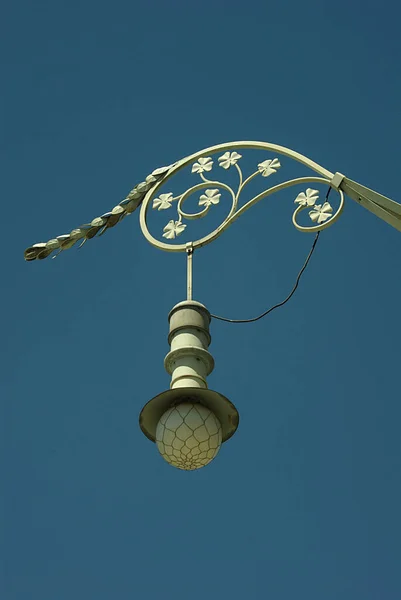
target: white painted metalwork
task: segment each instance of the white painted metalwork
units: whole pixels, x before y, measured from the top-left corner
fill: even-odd
[[[186,244],[171,243],[188,228],[184,221],[202,218],[219,203],[223,192],[228,193],[231,198],[231,206],[223,222],[213,231],[202,238],[192,242],[194,250],[214,240],[247,210],[258,202],[274,193],[299,184],[305,184],[305,190],[294,199],[298,205],[291,220],[298,230],[308,232],[319,231],[333,224],[342,213],[345,194],[401,232],[401,205],[351,180],[340,173],[333,173],[299,153],[278,145],[264,142],[240,141],[212,146],[191,155],[171,165],[154,170],[144,181],[133,188],[126,198],[110,211],[71,231],[48,241],[35,244],[25,251],[25,259],[29,261],[43,258],[70,248],[80,241],[80,247],[89,239],[105,232],[141,206],[140,223],[142,231],[148,241],[159,249],[174,252],[186,252]],[[307,176],[289,180],[266,189],[239,207],[239,198],[246,185],[257,176],[265,178],[274,176],[281,167],[279,157],[268,158],[257,164],[256,170],[244,180],[240,164],[242,156],[238,150],[245,151],[251,149],[262,150],[292,159],[315,172],[319,176]],[[200,176],[200,182],[175,197],[172,192],[158,193],[161,187],[181,170],[190,165],[192,174]],[[150,233],[147,222],[149,207],[162,211],[172,209],[175,203],[176,216],[168,220],[161,235],[167,241],[160,241]],[[328,185],[338,192],[341,198],[336,212],[328,202],[317,203],[317,191],[308,186],[316,183]],[[227,170],[234,168],[238,173],[238,185],[236,190],[222,181],[209,179],[209,175],[215,167]],[[200,210],[194,214],[184,211],[184,203],[191,195],[199,193]],[[300,212],[307,209],[313,225],[304,227],[298,223],[297,218]],[[212,156],[218,152],[217,163]]]
[[[187,299],[188,301],[192,300],[193,294],[193,246],[192,242],[187,244]]]
[[[223,222],[212,232],[200,239],[192,241],[193,249],[206,245],[218,237],[224,231],[242,214],[252,206],[269,195],[295,185],[315,183],[330,185],[334,174],[299,154],[276,145],[253,142],[237,142],[212,147],[177,162],[160,182],[156,183],[152,189],[147,192],[141,207],[140,222],[142,231],[148,241],[160,249],[172,252],[183,252],[186,248],[186,244],[168,243],[159,240],[150,233],[148,225],[149,207],[159,210],[171,210],[175,204],[176,217],[169,220],[163,230],[163,237],[169,240],[176,240],[186,229],[187,225],[184,221],[202,218],[216,205],[220,203],[223,191],[228,193],[232,203]],[[272,151],[294,159],[317,172],[321,177],[309,176],[289,180],[266,189],[246,202],[243,206],[239,207],[239,199],[247,184],[258,176],[265,178],[275,175],[281,167],[281,161],[276,157],[264,160],[256,165],[255,171],[245,178],[240,165],[241,155],[236,149],[248,150],[253,149]],[[302,202],[302,194],[298,195],[295,201],[298,205],[293,215],[293,224],[301,231],[320,231],[335,222],[341,213],[344,203],[342,191],[338,190],[340,197],[339,208],[334,213],[330,203],[315,204],[319,197],[319,191],[307,188],[303,195],[314,193]],[[171,178],[192,163],[191,173],[199,176],[201,181],[177,196],[170,192],[157,195],[159,189]],[[227,170],[234,168],[238,174],[238,184],[235,190],[217,177],[210,180],[210,175],[215,167]],[[300,225],[297,220],[299,213],[307,207],[313,207],[309,214],[315,225],[307,226]],[[198,197],[199,212],[191,213],[184,210],[184,203],[196,193]],[[216,161],[212,155],[220,153]]]
[[[169,317],[170,328],[169,341],[171,348],[164,361],[165,369],[171,376],[170,388],[207,388],[207,377],[214,369],[214,360],[208,350],[211,339],[209,331],[210,315],[206,307],[198,302],[189,300],[177,304],[171,311]]]
[[[166,370],[171,376],[170,389],[151,399],[143,408],[140,414],[139,423],[144,434],[156,444],[163,458],[172,465],[180,469],[189,470],[197,469],[207,465],[216,456],[222,443],[229,439],[235,432],[238,426],[239,416],[235,406],[223,395],[208,389],[207,378],[214,368],[214,360],[209,351],[210,338],[209,328],[211,317],[206,307],[198,302],[187,300],[176,305],[169,313],[170,330],[168,340],[171,348],[164,361]],[[188,247],[188,261],[192,255],[192,249]]]

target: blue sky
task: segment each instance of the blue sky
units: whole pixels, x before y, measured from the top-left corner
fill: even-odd
[[[22,251],[29,245],[62,234],[112,208],[153,169],[214,144],[236,140],[263,140],[292,148],[327,167],[401,202],[399,175],[401,120],[399,8],[396,2],[225,2],[38,1],[16,0],[4,4],[1,18],[3,258],[1,393],[4,418],[2,597],[6,600],[102,600],[138,598],[233,598],[396,600],[401,597],[399,383],[400,355],[400,233],[349,200],[339,221],[323,233],[309,267],[292,302],[251,326],[212,322],[212,347],[217,366],[208,383],[235,402],[242,417],[239,429],[210,466],[190,474],[169,467],[137,427],[141,405],[170,385],[162,363],[167,350],[167,313],[185,294],[185,257],[161,252],[146,243],[140,232],[137,213],[78,252],[74,248],[54,259],[25,264]],[[312,243],[312,235],[298,232],[292,227],[293,194],[283,194],[254,207],[215,242],[195,255],[195,297],[213,312],[235,318],[254,316],[286,296]]]

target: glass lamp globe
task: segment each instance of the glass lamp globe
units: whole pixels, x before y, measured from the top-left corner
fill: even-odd
[[[156,430],[156,443],[160,453],[165,460],[174,467],[184,470],[194,470],[205,466],[213,460],[219,451],[222,441],[222,432],[221,423],[210,409],[198,403],[184,402],[167,410],[159,420]]]

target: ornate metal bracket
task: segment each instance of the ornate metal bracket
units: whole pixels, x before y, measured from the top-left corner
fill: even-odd
[[[25,259],[29,261],[45,258],[56,251],[58,253],[71,247],[79,241],[81,247],[88,239],[104,233],[141,205],[140,225],[145,238],[153,245],[163,250],[173,252],[188,252],[188,244],[171,243],[188,227],[186,221],[204,217],[220,200],[224,190],[231,197],[231,205],[227,215],[221,224],[209,234],[191,243],[191,252],[213,241],[247,210],[264,198],[281,190],[300,184],[305,185],[305,190],[297,195],[294,201],[297,206],[292,217],[293,224],[300,231],[317,232],[333,224],[341,214],[344,204],[344,193],[401,232],[401,205],[347,178],[339,173],[333,173],[302,155],[284,147],[269,143],[244,141],[217,145],[198,152],[171,165],[155,170],[144,181],[133,188],[126,198],[110,211],[75,229],[69,233],[34,245],[25,251]],[[317,176],[307,176],[289,180],[267,188],[240,207],[239,202],[240,195],[249,182],[257,177],[268,178],[275,175],[282,166],[278,157],[268,158],[257,164],[254,172],[244,179],[240,163],[242,156],[238,151],[249,149],[265,150],[276,155],[291,158],[317,173]],[[162,185],[188,165],[192,165],[192,173],[200,176],[200,181],[182,193],[174,196],[172,192],[158,193]],[[168,221],[163,230],[162,236],[166,241],[157,240],[149,231],[147,220],[151,208],[161,211],[171,209],[175,204],[176,216]],[[314,184],[326,184],[339,193],[339,206],[335,211],[328,201],[319,203],[319,191],[310,186]],[[224,170],[235,169],[238,175],[238,183],[236,189],[217,179],[209,179],[208,174],[216,167]],[[198,203],[200,210],[194,213],[184,211],[184,203],[195,194],[199,194]],[[303,210],[308,210],[312,225],[306,226],[299,225],[298,216]],[[219,152],[216,162],[214,155]]]

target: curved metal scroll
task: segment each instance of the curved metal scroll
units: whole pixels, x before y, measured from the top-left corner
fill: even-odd
[[[169,221],[164,228],[162,236],[168,240],[175,240],[187,227],[186,220],[203,218],[220,200],[222,190],[228,192],[231,197],[231,206],[223,222],[209,234],[191,243],[193,249],[201,247],[213,241],[247,210],[265,197],[284,189],[301,184],[325,184],[331,186],[334,174],[298,153],[283,147],[263,142],[237,142],[213,146],[177,162],[162,181],[157,183],[146,195],[141,207],[140,220],[141,229],[147,240],[153,245],[163,250],[173,252],[182,252],[187,250],[187,244],[176,244],[160,241],[151,234],[148,227],[147,218],[151,207],[160,211],[170,209],[176,201],[177,218]],[[282,167],[278,158],[267,159],[259,163],[255,172],[244,179],[240,163],[242,156],[237,150],[252,149],[265,150],[292,158],[318,173],[320,177],[310,176],[292,179],[268,188],[250,200],[240,208],[238,205],[240,196],[246,185],[257,176],[264,178],[272,176]],[[338,209],[334,212],[332,206],[327,202],[318,205],[319,191],[308,187],[293,200],[298,206],[293,215],[293,224],[299,231],[317,232],[333,224],[341,214],[344,203],[343,193],[339,189],[340,200]],[[157,195],[160,187],[181,170],[192,163],[192,173],[199,175],[201,182],[194,185],[181,194],[174,196],[172,192]],[[211,156],[217,152],[223,152],[217,159],[217,166],[225,170],[233,168],[238,172],[238,185],[236,190],[219,180],[209,179],[208,175],[214,167],[215,162]],[[200,193],[198,205],[202,208],[197,212],[189,213],[184,210],[184,204],[192,195]],[[315,225],[303,226],[298,223],[297,217],[304,209],[309,209],[309,216]]]
[[[186,228],[184,221],[204,217],[214,205],[218,203],[221,195],[220,190],[224,190],[231,195],[231,207],[224,221],[211,233],[192,243],[193,248],[200,247],[209,243],[215,239],[246,210],[264,198],[283,189],[300,184],[324,183],[336,190],[340,196],[339,208],[334,213],[330,203],[317,204],[318,192],[309,186],[293,200],[298,206],[293,215],[293,223],[298,230],[312,232],[322,230],[335,222],[341,213],[344,203],[344,193],[380,218],[401,231],[401,205],[347,178],[339,173],[334,174],[308,158],[290,149],[278,145],[262,142],[240,141],[213,146],[191,155],[173,164],[153,171],[144,181],[133,188],[126,198],[110,211],[75,229],[68,233],[44,242],[37,243],[25,250],[24,256],[27,261],[45,258],[55,252],[55,256],[62,251],[70,248],[80,240],[80,247],[89,239],[104,233],[134,211],[141,205],[140,222],[142,231],[148,241],[160,249],[175,252],[184,252],[187,248],[187,244],[175,244],[159,241],[150,234],[147,224],[148,211],[153,200],[152,208],[163,210],[171,207],[174,201],[177,201],[177,219],[170,219],[163,231],[163,237],[168,240],[176,239]],[[318,176],[312,176],[293,179],[266,189],[239,208],[238,204],[239,196],[246,185],[256,176],[267,177],[273,176],[281,166],[279,158],[267,159],[257,165],[257,170],[244,180],[239,163],[240,158],[239,149],[251,149],[264,150],[293,159],[316,172]],[[192,171],[200,176],[201,181],[179,196],[174,197],[172,193],[160,194],[157,198],[157,193],[161,186],[182,169],[192,163]],[[213,168],[213,159],[209,156],[219,152],[224,152],[218,158],[217,165],[226,170],[233,168],[238,171],[239,181],[236,191],[223,182],[208,179],[207,175]],[[189,197],[198,192],[202,192],[199,198],[200,210],[196,213],[187,213],[184,209],[184,203]],[[305,209],[309,209],[309,215],[314,225],[307,227],[300,225],[297,220],[299,213]]]

